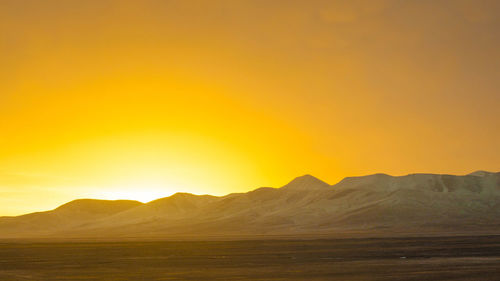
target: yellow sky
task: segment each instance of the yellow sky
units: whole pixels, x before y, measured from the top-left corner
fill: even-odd
[[[500,145],[500,1],[216,1],[34,1],[3,0],[0,7],[0,215],[11,215],[52,208],[75,198],[125,198],[146,201],[179,191],[219,195],[250,190],[262,186],[280,186],[298,175],[312,174],[332,184],[344,177],[381,172],[397,175],[418,172],[463,174],[480,169],[499,171]]]

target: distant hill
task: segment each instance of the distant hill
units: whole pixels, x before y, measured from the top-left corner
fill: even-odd
[[[194,237],[202,238],[211,236],[224,237],[280,235],[290,236],[355,234],[376,235],[464,233],[500,233],[500,173],[478,171],[468,175],[414,174],[398,177],[382,174],[346,178],[334,185],[330,185],[310,175],[300,176],[281,188],[264,187],[245,193],[230,194],[220,197],[179,193],[144,204],[136,201],[124,200],[113,201],[84,199],[72,201],[54,210],[15,217],[0,217],[0,238],[74,237],[111,238],[140,237],[145,238]]]
[[[36,236],[51,235],[58,232],[92,223],[98,219],[116,214],[141,205],[144,203],[131,200],[107,200],[85,199],[79,199],[67,203],[51,211],[33,213],[15,217],[0,217],[0,237],[13,237]]]

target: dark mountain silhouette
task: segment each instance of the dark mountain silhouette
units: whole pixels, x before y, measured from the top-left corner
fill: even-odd
[[[54,210],[15,217],[0,217],[0,238],[45,237],[99,237],[108,238],[131,237],[149,237],[153,238],[184,237],[279,235],[335,235],[345,233],[364,233],[368,235],[404,233],[424,234],[455,233],[500,233],[500,173],[478,171],[468,175],[414,174],[398,177],[382,174],[346,178],[334,185],[330,185],[310,175],[300,176],[281,188],[264,187],[245,193],[236,193],[220,197],[179,193],[144,204],[135,201],[123,200],[114,201],[85,199],[72,201]]]

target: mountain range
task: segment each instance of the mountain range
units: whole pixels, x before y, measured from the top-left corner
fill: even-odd
[[[108,200],[80,199],[72,201],[50,211],[33,213],[14,217],[0,217],[0,238],[177,238],[294,236],[292,237],[351,235],[453,234],[476,233],[500,233],[500,173],[479,171],[466,175],[424,174],[413,174],[397,177],[384,174],[376,174],[359,177],[349,177],[332,186],[310,175],[301,176],[280,188],[263,187],[246,193],[235,193],[220,197],[179,193],[147,203],[130,200]]]

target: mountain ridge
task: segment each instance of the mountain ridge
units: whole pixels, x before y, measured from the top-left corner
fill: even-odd
[[[382,173],[358,177],[347,177],[334,185],[330,185],[310,175],[304,175],[296,178],[280,188],[263,187],[244,193],[234,193],[223,196],[197,195],[186,193],[178,193],[146,203],[129,200],[117,200],[79,199],[68,202],[51,211],[41,212],[14,217],[0,217],[0,238],[19,237],[123,237],[128,236],[151,237],[168,237],[172,235],[218,235],[222,236],[241,235],[280,235],[333,234],[348,232],[359,232],[374,233],[391,231],[425,233],[476,231],[500,231],[500,173],[477,171],[467,175],[427,174],[410,174],[402,176],[392,176]]]

